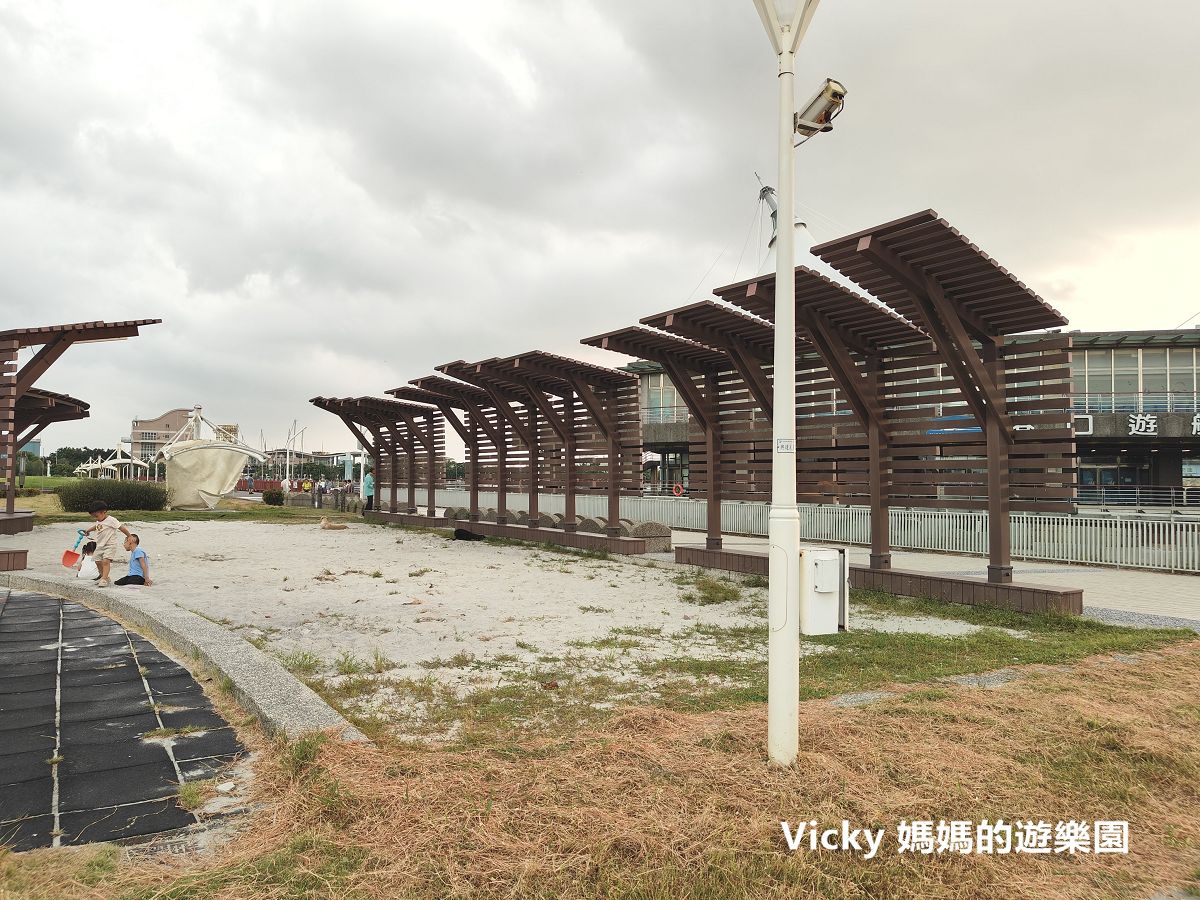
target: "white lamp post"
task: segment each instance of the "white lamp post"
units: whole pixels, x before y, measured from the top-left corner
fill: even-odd
[[[795,363],[796,351],[794,249],[794,179],[793,142],[796,129],[794,58],[820,0],[753,0],[779,60],[778,209],[776,250],[775,317],[773,370],[772,493],[768,528],[769,542],[768,755],[773,763],[784,766],[794,763],[798,750],[800,525],[796,480]]]

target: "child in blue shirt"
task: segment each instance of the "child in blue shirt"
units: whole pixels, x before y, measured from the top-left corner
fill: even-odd
[[[140,547],[140,541],[137,534],[129,534],[126,538],[124,544],[125,550],[131,553],[128,575],[116,581],[117,586],[136,585],[152,586],[149,570],[149,562],[147,554]]]

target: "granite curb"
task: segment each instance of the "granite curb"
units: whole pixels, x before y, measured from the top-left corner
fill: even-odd
[[[260,721],[267,733],[292,740],[312,732],[336,729],[344,741],[370,742],[367,737],[269,655],[215,623],[162,597],[158,587],[150,597],[144,588],[100,588],[79,584],[75,578],[10,573],[0,578],[12,590],[36,591],[69,599],[110,613],[128,624],[150,632],[181,653],[196,659],[231,682],[233,697]]]

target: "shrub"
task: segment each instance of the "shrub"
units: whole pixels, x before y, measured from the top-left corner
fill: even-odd
[[[165,485],[158,483],[108,480],[100,479],[82,479],[57,487],[57,492],[64,512],[87,512],[94,502],[104,502],[112,510],[163,510],[168,503],[168,491]]]
[[[33,497],[40,496],[42,492],[40,488],[27,487],[25,488],[20,488],[16,489],[16,497]]]
[[[284,505],[284,494],[282,490],[278,489],[266,489],[261,492],[262,501],[265,505],[280,506]]]

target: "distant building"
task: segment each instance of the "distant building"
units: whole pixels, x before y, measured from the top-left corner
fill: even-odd
[[[40,458],[42,455],[42,446],[40,438],[30,441],[20,448],[19,452],[23,453],[27,453]]]
[[[130,437],[132,446],[131,455],[135,458],[150,462],[164,445],[182,429],[187,422],[192,409],[190,407],[173,409],[153,419],[132,419]]]
[[[343,465],[344,452],[309,451],[293,449],[290,453],[291,464],[295,467],[303,463],[310,463],[334,467]],[[272,467],[280,467],[285,466],[289,455],[287,448],[266,450],[267,457],[266,465]]]
[[[173,409],[153,419],[132,419],[130,437],[133,457],[149,462],[153,460],[159,450],[187,424],[193,409],[189,407]],[[239,434],[239,427],[236,423],[217,426],[229,433],[236,439]]]

